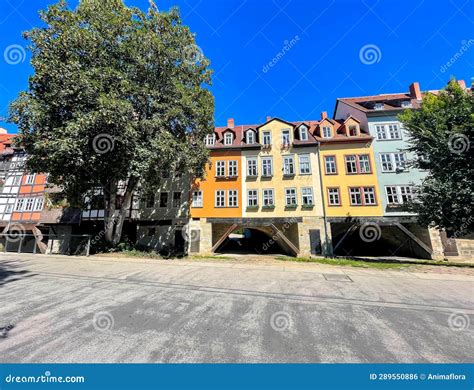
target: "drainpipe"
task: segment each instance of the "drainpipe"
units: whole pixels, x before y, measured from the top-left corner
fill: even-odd
[[[327,254],[327,245],[329,241],[328,238],[327,223],[327,219],[325,203],[324,198],[324,191],[322,177],[321,161],[320,156],[320,143],[318,143],[317,150],[317,154],[319,173],[319,177],[320,187],[322,198],[323,213],[324,229],[324,244],[325,242],[324,249],[324,257],[329,257]],[[332,250],[331,253],[332,255]]]

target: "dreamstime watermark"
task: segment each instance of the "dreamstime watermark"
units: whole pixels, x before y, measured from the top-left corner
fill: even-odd
[[[470,319],[469,315],[463,312],[454,312],[449,316],[448,321],[449,328],[453,331],[463,331],[468,329],[470,325]]]
[[[36,376],[32,375],[24,376],[26,375],[21,376],[10,374],[5,377],[5,383],[85,383],[85,376],[53,376],[50,371],[46,371],[43,375]]]
[[[17,44],[13,44],[5,48],[4,53],[4,59],[6,63],[12,65],[16,65],[24,62],[26,58],[26,54],[25,50],[22,46]]]
[[[34,307],[32,304],[28,304],[14,315],[14,316],[9,319],[7,323],[1,326],[0,333],[0,337],[5,337],[8,332],[15,327],[18,322],[24,317],[25,317],[28,312],[32,311]]]
[[[380,61],[382,57],[382,53],[380,49],[377,45],[373,44],[367,44],[360,49],[359,53],[359,57],[361,62],[366,65],[371,65],[380,62]]]
[[[92,147],[96,154],[104,154],[110,152],[114,149],[115,143],[115,142],[114,138],[110,135],[105,133],[102,133],[95,136],[92,142]]]
[[[292,323],[290,315],[286,312],[282,311],[278,311],[278,312],[273,313],[271,317],[270,318],[270,325],[272,329],[278,332],[283,332],[291,328]]]
[[[95,314],[94,315],[92,322],[93,320],[93,325],[95,329],[101,332],[106,331],[113,329],[114,325],[114,318],[112,314],[106,311],[102,311]]]
[[[441,73],[445,73],[456,61],[464,55],[474,43],[474,39],[471,39],[467,40],[463,40],[461,43],[461,48],[450,58],[448,62],[441,66],[440,71]]]
[[[21,240],[25,235],[26,233],[26,229],[24,225],[19,223],[13,223],[6,228],[8,229],[4,235],[5,237],[8,242],[17,242]]]
[[[200,229],[193,229],[189,224],[185,224],[182,228],[181,233],[183,238],[186,242],[190,242],[190,243],[199,241],[200,239]]]
[[[262,73],[266,73],[282,59],[298,42],[300,39],[299,35],[295,35],[292,39],[284,41],[284,45],[280,51],[266,64],[262,67]]]
[[[292,225],[297,223],[298,222],[296,218],[292,217],[284,222],[281,229],[271,237],[268,241],[263,244],[262,249],[264,251],[266,251],[281,238],[281,237]]]
[[[464,134],[461,134],[457,133],[455,134],[451,134],[449,137],[448,143],[448,147],[451,153],[460,154],[462,154],[466,152],[470,149],[470,141],[468,137]]]
[[[359,235],[362,240],[363,241],[369,243],[373,242],[380,239],[382,232],[380,227],[377,223],[371,222],[365,222],[360,226],[359,231]]]
[[[201,48],[195,44],[191,44],[191,45],[186,46],[183,51],[183,58],[184,62],[190,65],[198,63],[202,61],[204,57],[204,56],[203,52]]]

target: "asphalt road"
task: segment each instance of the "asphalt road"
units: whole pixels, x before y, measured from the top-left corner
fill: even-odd
[[[425,273],[387,270],[370,270],[308,264],[259,265],[218,262],[198,262],[143,260],[124,260],[0,254],[0,362],[472,362],[474,343],[473,325],[474,277],[466,275]]]

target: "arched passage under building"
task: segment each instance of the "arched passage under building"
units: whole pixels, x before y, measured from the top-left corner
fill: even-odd
[[[282,227],[271,224],[264,226],[246,226],[235,224],[228,225],[222,224],[213,224],[213,252],[218,253],[241,254],[254,254],[258,255],[271,254],[282,254],[292,256],[297,256],[299,252],[297,244],[292,239],[295,235],[292,230],[297,229],[296,225],[283,230]]]

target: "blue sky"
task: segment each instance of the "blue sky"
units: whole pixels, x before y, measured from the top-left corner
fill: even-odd
[[[175,5],[179,6],[184,20],[196,34],[197,44],[211,61],[215,74],[212,88],[216,104],[216,125],[224,125],[229,117],[235,118],[236,124],[264,122],[267,116],[277,116],[289,120],[318,119],[321,111],[334,112],[335,98],[407,91],[409,83],[419,80],[422,90],[442,88],[452,75],[470,84],[474,68],[474,9],[472,0],[429,1],[425,0],[398,1],[308,0],[156,0],[157,6],[164,11]],[[27,52],[26,58],[14,57],[14,45],[27,46],[20,33],[39,24],[38,10],[52,4],[52,0],[0,0],[0,117],[6,117],[8,104],[19,92],[27,87],[28,76],[32,73]],[[126,4],[147,8],[148,0],[126,0]],[[16,133],[15,127],[0,120],[0,126]],[[76,0],[68,3],[75,7]],[[444,66],[452,59],[450,67]]]

